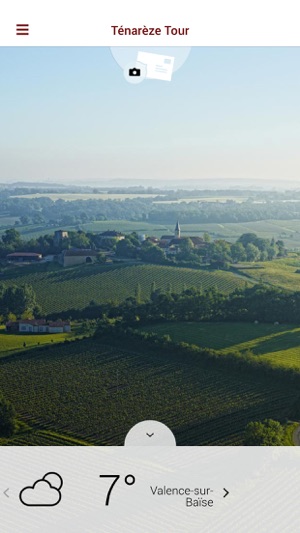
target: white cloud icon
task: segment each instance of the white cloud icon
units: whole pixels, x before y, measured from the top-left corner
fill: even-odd
[[[24,505],[29,506],[55,506],[60,502],[61,498],[61,494],[60,489],[62,485],[62,480],[60,476],[56,474],[57,478],[61,481],[58,488],[54,487],[46,478],[49,474],[46,474],[43,479],[36,481],[33,486],[26,487],[20,492],[19,496],[20,500]]]

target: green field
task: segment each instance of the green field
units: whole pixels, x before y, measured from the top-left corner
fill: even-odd
[[[246,279],[230,272],[201,270],[156,265],[118,266],[85,265],[72,268],[54,268],[50,265],[38,265],[34,266],[15,267],[7,270],[1,277],[1,281],[8,285],[13,284],[22,285],[26,283],[31,284],[37,296],[37,301],[41,306],[44,313],[48,314],[74,308],[81,309],[88,305],[93,300],[99,303],[111,301],[118,303],[130,296],[134,296],[136,287],[140,284],[142,298],[149,299],[152,281],[156,283],[157,288],[166,289],[171,282],[173,292],[181,292],[185,286],[189,287],[193,286],[205,289],[214,286],[225,292],[230,292],[238,287],[244,287]]]
[[[142,221],[137,222],[124,220],[110,220],[108,221],[98,221],[81,224],[74,226],[64,226],[64,230],[73,231],[82,230],[88,232],[100,233],[107,230],[115,230],[127,233],[138,232],[136,233],[159,236],[169,232],[174,234],[174,226],[167,226],[159,224],[153,224]],[[53,226],[28,224],[23,226],[21,225],[16,228],[22,236],[22,239],[27,240],[47,234],[54,234],[55,231],[61,229],[61,226]],[[0,221],[0,234],[5,232],[6,224],[1,225],[1,218]]]
[[[278,259],[270,262],[256,263],[246,263],[239,265],[236,271],[247,276],[253,281],[287,289],[293,291],[300,291],[300,258],[294,259],[288,258],[286,259]],[[295,272],[299,269],[299,273]]]
[[[225,203],[228,201],[233,201],[239,203],[245,202],[248,198],[248,196],[237,196],[223,195],[225,196],[219,195],[221,196],[212,196],[186,197],[175,200],[168,200],[160,199],[153,202],[155,204],[167,204],[167,205],[184,203],[203,202],[212,202]]]
[[[20,350],[24,350],[24,342],[27,348],[31,348],[54,343],[61,342],[68,338],[72,338],[74,334],[73,332],[69,333],[55,334],[16,334],[6,333],[4,326],[0,326],[0,357]]]
[[[15,221],[18,220],[18,217],[9,216],[1,215],[0,216],[0,228],[14,225]]]
[[[184,342],[214,349],[221,350],[224,354],[237,351],[242,352],[250,350],[262,360],[269,362],[273,366],[278,366],[288,368],[293,368],[300,372],[300,327],[296,326],[287,326],[281,325],[277,326],[265,324],[233,323],[228,322],[216,323],[196,323],[183,322],[179,323],[158,324],[144,329],[149,330],[162,335],[168,334],[176,342]]]
[[[160,420],[172,429],[179,445],[241,445],[244,426],[250,421],[268,417],[282,419],[289,416],[289,412],[299,395],[298,389],[266,378],[252,377],[219,367],[208,367],[200,357],[163,354],[159,348],[151,352],[142,347],[139,352],[102,345],[97,340],[89,339],[37,350],[0,359],[0,389],[15,406],[19,419],[33,430],[16,435],[20,445],[33,444],[62,444],[61,438],[75,438],[80,442],[101,445],[122,445],[127,432],[136,423],[146,419]]]

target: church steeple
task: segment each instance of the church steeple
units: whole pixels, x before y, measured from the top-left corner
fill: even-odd
[[[180,238],[180,228],[178,219],[176,224],[175,231],[175,236],[176,238]]]

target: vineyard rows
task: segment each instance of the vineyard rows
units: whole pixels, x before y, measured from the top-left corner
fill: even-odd
[[[273,418],[288,416],[289,409],[298,396],[297,390],[283,385],[270,385],[269,381],[250,378],[223,369],[207,368],[204,361],[162,354],[132,353],[101,345],[94,340],[84,340],[61,346],[51,347],[0,360],[0,389],[15,405],[20,419],[35,428],[80,439],[88,443],[102,445],[122,445],[126,434],[133,425],[142,420],[153,419],[162,421],[174,431],[179,445],[200,445],[241,444],[243,430],[247,422],[269,416]]]
[[[84,443],[68,437],[52,434],[49,432],[41,430],[31,430],[18,434],[18,433],[11,439],[0,439],[0,445],[3,446],[65,446],[84,445]]]
[[[14,284],[21,285],[27,283],[32,285],[36,293],[38,302],[42,307],[45,314],[68,310],[73,308],[82,309],[93,300],[99,303],[111,301],[120,302],[130,296],[134,296],[137,284],[140,284],[142,298],[149,299],[152,282],[155,282],[157,288],[167,289],[170,283],[174,292],[181,292],[184,288],[193,286],[205,289],[213,286],[224,292],[230,292],[239,287],[244,287],[245,282],[241,277],[230,272],[201,270],[154,265],[149,265],[118,267],[113,267],[93,265],[87,265],[80,267],[49,271],[36,271],[29,268],[8,273],[2,279],[7,285]]]

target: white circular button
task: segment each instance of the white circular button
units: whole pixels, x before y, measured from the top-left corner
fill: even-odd
[[[171,430],[164,424],[160,422],[152,420],[147,420],[139,423],[132,427],[126,436],[124,446],[176,446],[176,441],[174,436]]]

